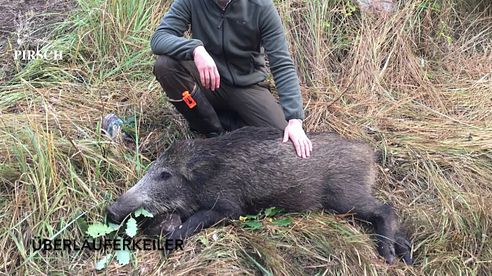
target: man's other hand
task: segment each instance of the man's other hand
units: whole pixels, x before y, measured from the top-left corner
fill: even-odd
[[[310,156],[312,149],[312,143],[306,135],[302,127],[302,121],[298,119],[290,119],[288,124],[284,131],[284,135],[283,142],[285,143],[290,139],[294,146],[298,156],[303,158],[307,158]]]
[[[214,60],[209,54],[203,46],[199,46],[194,49],[193,53],[194,57],[194,62],[198,70],[200,76],[200,80],[202,85],[205,89],[209,89],[214,91],[220,87],[220,76]]]

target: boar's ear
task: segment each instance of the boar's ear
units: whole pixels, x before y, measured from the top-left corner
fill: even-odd
[[[186,163],[182,173],[185,178],[189,181],[194,182],[201,183],[205,182],[210,179],[218,173],[220,169],[220,164],[218,160],[213,160],[207,156],[202,155],[198,155],[193,157]]]

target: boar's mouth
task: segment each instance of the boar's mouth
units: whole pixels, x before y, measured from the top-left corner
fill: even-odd
[[[154,204],[145,204],[145,202],[134,200],[126,200],[125,194],[117,201],[110,205],[106,207],[106,212],[109,220],[114,223],[120,223],[133,212],[140,208],[143,208],[154,216],[159,216],[161,215],[166,216],[173,212],[168,211],[177,209],[175,208],[172,209],[167,206],[162,206]]]
[[[167,236],[177,228],[181,224],[181,220],[180,216],[174,213],[153,213],[154,217],[148,218],[141,216],[136,219],[138,224],[142,226],[146,235],[153,236]],[[128,217],[129,214],[136,210],[129,211],[127,210],[123,211],[118,209],[117,203],[107,206],[106,211],[108,216],[108,220],[113,223],[119,224]]]

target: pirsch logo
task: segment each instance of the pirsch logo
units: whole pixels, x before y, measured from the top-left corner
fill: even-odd
[[[21,60],[25,61],[34,60],[51,60],[58,61],[63,59],[63,52],[58,50],[46,51],[42,51],[38,48],[35,50],[15,50],[14,55],[14,60]]]

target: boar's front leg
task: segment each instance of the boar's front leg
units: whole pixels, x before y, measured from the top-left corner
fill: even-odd
[[[144,223],[143,227],[145,235],[152,236],[167,236],[178,227],[181,225],[181,219],[178,214],[170,213],[163,213],[165,214],[160,214],[149,220]]]
[[[167,239],[172,240],[170,241],[179,239],[183,240],[196,233],[200,232],[202,229],[207,228],[215,224],[221,220],[227,217],[234,217],[230,212],[225,212],[222,210],[212,209],[214,210],[200,210],[195,213],[188,218],[184,223],[177,227],[174,231],[170,233]]]

